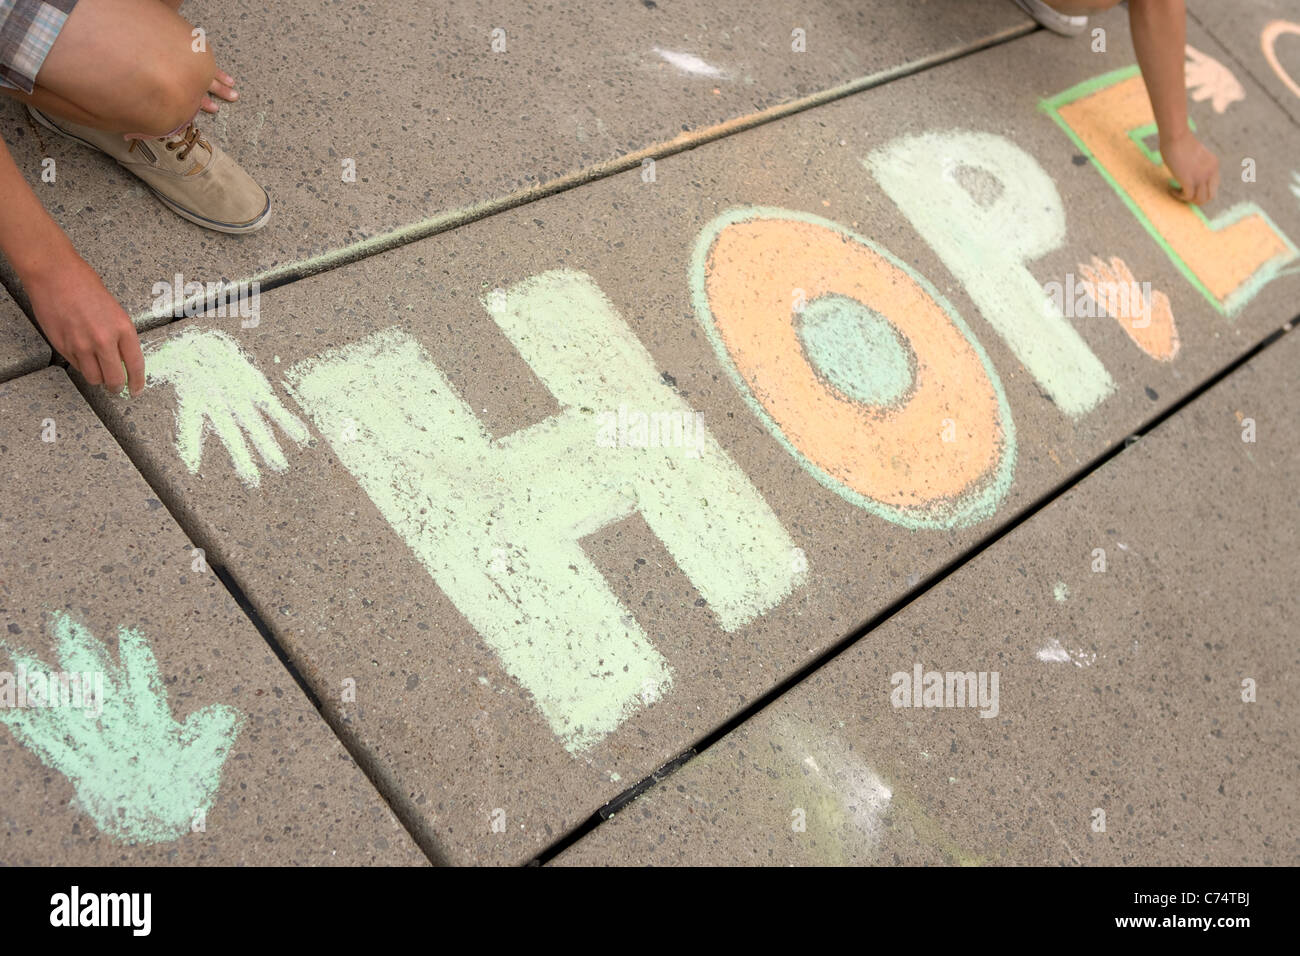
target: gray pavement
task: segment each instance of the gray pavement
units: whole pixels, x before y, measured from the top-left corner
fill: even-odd
[[[30,123],[15,103],[0,103],[0,125],[17,162],[47,194],[57,218],[129,313],[152,325],[157,283],[231,281],[301,275],[376,249],[351,247],[387,234],[443,228],[483,212],[506,197],[527,198],[620,162],[640,163],[640,153],[823,91],[959,52],[1027,29],[1032,22],[1005,0],[926,0],[924,14],[887,0],[844,3],[816,0],[792,12],[786,4],[646,3],[598,0],[500,5],[476,1],[434,6],[420,2],[318,4],[202,3],[186,3],[182,14],[203,29],[219,63],[239,81],[242,99],[202,126],[267,188],[275,203],[273,224],[257,235],[219,238],[174,216],[108,160]],[[37,183],[46,157],[57,160],[56,185]]]
[[[1278,176],[1228,185],[1211,218],[1236,206],[1235,232],[1216,236],[1192,213],[1137,181],[1107,185],[1115,142],[1142,159],[1126,128],[1101,128],[1084,108],[1133,89],[1121,22],[1104,57],[1043,33],[656,163],[652,181],[632,171],[262,295],[256,320],[204,316],[144,336],[157,387],[128,404],[96,392],[95,407],[185,525],[230,572],[317,693],[336,727],[396,784],[392,796],[408,823],[455,862],[522,862],[973,546],[1279,327],[1297,279],[1263,280],[1295,257],[1283,225],[1299,225]],[[1042,315],[1044,285],[1075,286],[1091,263],[1149,284],[1150,317],[1081,314],[1071,291],[1054,317]],[[1076,163],[1079,148],[1039,103],[1101,75],[1108,81],[1058,108],[1064,124],[1094,147],[1098,163]],[[882,334],[899,349],[896,380],[852,364]],[[1220,146],[1240,139],[1246,119],[1200,113],[1206,136]],[[1116,192],[1123,187],[1154,209],[1145,230]],[[635,416],[663,416],[669,431],[637,439]],[[1209,241],[1235,249],[1230,272],[1202,254]],[[986,81],[1016,71],[1023,77],[1014,93]],[[857,299],[884,318],[874,325],[844,304]],[[951,230],[955,208],[976,224],[970,233]],[[826,379],[859,396],[851,403],[823,390]],[[791,304],[802,291],[808,308],[797,328]],[[1280,144],[1258,149],[1265,170]]]
[[[0,572],[0,800],[0,865],[121,865],[125,864],[304,865],[423,864],[425,858],[304,695],[60,369],[50,369],[0,384],[0,461],[5,491]]]
[[[4,291],[0,288],[0,382],[46,366],[51,361],[51,351],[38,330]]]
[[[117,654],[155,652],[173,718],[212,722],[217,737],[203,781],[206,830],[179,836],[180,806],[128,833],[84,800],[40,731],[0,731],[0,760],[15,761],[21,860],[518,863],[549,855],[604,805],[725,726],[731,733],[566,851],[557,862],[892,863],[1296,861],[1290,669],[1295,548],[1294,339],[1285,337],[1192,405],[1181,405],[1296,317],[1300,224],[1294,113],[1237,32],[1274,13],[1265,1],[1228,26],[1199,4],[1189,25],[1191,117],[1225,169],[1222,196],[1199,212],[1170,198],[1122,9],[1073,41],[1034,30],[1010,2],[780,6],[608,4],[587,0],[499,15],[487,5],[265,8],[242,3],[216,23],[190,7],[246,93],[209,128],[273,189],[280,218],[256,237],[212,237],[174,219],[106,164],[0,113],[20,166],[60,156],[52,210],[147,331],[148,390],[129,401],[49,370],[2,385],[15,521],[39,498],[36,525],[64,527],[41,567],[10,557],[26,652],[79,654],[122,627]],[[891,708],[888,678],[914,666],[1001,674],[1000,713]],[[221,312],[180,319],[145,314],[174,278],[230,281],[237,299]],[[76,424],[48,467],[25,445],[48,418]],[[112,531],[128,543],[129,565],[63,545]],[[196,547],[248,606],[264,639],[215,577],[186,570]],[[1096,462],[1173,409],[1169,421],[1075,486]],[[175,644],[221,646],[199,674]],[[91,771],[80,788],[102,796],[119,778]],[[1257,681],[1256,702],[1233,703],[1242,677]],[[880,625],[837,657],[844,639],[875,618]],[[156,529],[120,511],[136,495]]]
[[[1189,13],[1222,44],[1231,50],[1236,63],[1265,90],[1295,121],[1300,122],[1300,4],[1293,0],[1243,0],[1230,4],[1204,0],[1189,0]],[[1232,90],[1232,83],[1225,83],[1225,90]]]
[[[1294,636],[1300,626],[1292,588],[1279,587],[1277,562],[1292,564],[1300,545],[1300,451],[1289,434],[1300,413],[1300,336],[1292,333],[1168,420],[766,708],[643,795],[554,861],[559,865],[803,865],[946,864],[1295,866],[1300,860],[1300,830],[1293,776],[1298,757],[1293,702],[1300,691]],[[920,698],[910,695],[916,666],[923,672]],[[924,694],[932,672],[943,682],[931,699]]]

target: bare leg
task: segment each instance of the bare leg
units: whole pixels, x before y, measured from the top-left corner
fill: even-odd
[[[204,99],[202,108],[205,112],[216,113],[219,109],[219,103],[211,97],[230,102],[235,101],[238,97],[238,93],[235,89],[236,82],[233,77],[218,68],[214,79],[208,91],[211,96]],[[185,0],[158,0],[165,6],[177,13]]]
[[[80,0],[60,32],[39,73],[32,95],[5,88],[2,92],[74,122],[108,131],[163,137],[194,118],[218,72],[210,51],[194,51],[190,24],[158,0]]]

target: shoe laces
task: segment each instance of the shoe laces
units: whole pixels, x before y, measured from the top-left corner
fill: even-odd
[[[179,159],[186,160],[196,144],[211,152],[211,145],[203,138],[197,125],[191,122],[179,133],[172,138],[165,142],[165,147],[169,152],[178,150],[177,155]]]

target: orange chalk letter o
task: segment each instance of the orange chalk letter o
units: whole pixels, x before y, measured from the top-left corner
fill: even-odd
[[[812,476],[844,498],[904,527],[955,527],[991,516],[1009,487],[1015,463],[1014,428],[1001,383],[986,354],[955,311],[925,279],[883,249],[825,219],[780,209],[748,208],[727,212],[705,227],[697,241],[691,278],[696,310],[722,362],[755,412]]]

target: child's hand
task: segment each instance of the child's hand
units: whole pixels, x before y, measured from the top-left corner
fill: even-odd
[[[1162,135],[1160,143],[1161,156],[1181,187],[1181,192],[1173,193],[1176,197],[1186,202],[1202,205],[1213,199],[1218,191],[1220,178],[1218,158],[1189,131],[1184,131],[1175,138],[1167,140]]]

